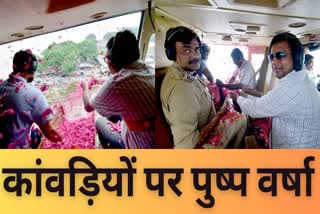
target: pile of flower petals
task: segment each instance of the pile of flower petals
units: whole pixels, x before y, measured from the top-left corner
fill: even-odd
[[[75,119],[70,121],[66,120],[62,122],[58,129],[59,133],[63,136],[63,142],[53,143],[46,139],[46,141],[43,147],[45,149],[91,149],[95,148],[95,137],[94,116],[92,112],[88,116]]]
[[[42,85],[38,88],[43,92],[48,90],[49,89],[49,85],[45,84]]]
[[[59,114],[60,118],[63,118],[63,122],[59,125],[58,130],[64,140],[62,142],[54,143],[46,139],[44,144],[42,148],[47,149],[91,149],[95,148],[95,136],[96,130],[94,124],[94,112],[90,113],[85,116],[70,120],[67,119],[67,115],[72,111],[73,111],[75,106],[82,105],[82,96],[83,90],[81,85],[82,81],[79,81],[76,88],[76,91],[72,93],[65,99],[63,103],[58,103],[57,106],[52,108],[55,114]],[[91,84],[96,84],[93,80]]]

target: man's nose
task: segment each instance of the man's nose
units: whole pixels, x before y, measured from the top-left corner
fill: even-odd
[[[274,58],[271,62],[271,64],[272,66],[277,65],[278,65],[279,61],[277,58]]]
[[[192,56],[194,58],[200,58],[201,57],[201,53],[198,51],[192,51],[191,57]]]

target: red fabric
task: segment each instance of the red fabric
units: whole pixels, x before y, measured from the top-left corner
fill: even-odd
[[[250,119],[250,121],[249,121],[251,125],[255,125],[260,127],[264,132],[265,133],[269,134],[271,130],[272,120],[271,118],[256,118],[254,119]]]
[[[213,98],[214,104],[217,110],[221,108],[223,104],[225,97],[227,97],[230,93],[229,89],[223,88],[219,90],[219,88],[216,84],[212,83],[211,82],[208,86],[210,92],[213,96]],[[233,92],[240,94],[239,90],[234,90]]]
[[[254,135],[257,145],[258,148],[269,148],[270,142],[269,135],[271,130],[272,124],[272,119],[270,118],[250,118],[247,130],[247,135]],[[220,89],[219,88],[216,84],[209,84],[208,86],[209,90],[213,95],[213,99],[216,110],[219,110],[221,107],[225,98],[230,94],[229,90],[224,88]],[[222,135],[218,134],[211,139],[213,143],[213,145],[217,145],[217,144],[221,138]],[[240,94],[239,90],[235,90],[237,91],[232,91]],[[228,118],[228,115],[224,117]]]
[[[249,121],[248,127],[248,131],[247,135],[253,135],[255,136],[255,140],[258,148],[269,148],[270,145],[270,141],[269,136],[272,126],[272,119],[270,118],[250,118]]]

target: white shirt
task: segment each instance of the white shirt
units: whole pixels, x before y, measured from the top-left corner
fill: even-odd
[[[279,84],[265,95],[259,98],[257,98],[250,96],[247,98],[239,97],[237,101],[242,111],[254,118],[272,117],[272,148],[320,148],[320,96],[314,85],[310,80],[305,70],[301,70],[297,72],[294,70],[279,80]]]
[[[239,77],[239,81],[240,83],[248,85],[249,87],[254,89],[256,88],[255,71],[251,63],[248,61],[244,59],[244,60],[241,66],[235,71],[238,75]]]

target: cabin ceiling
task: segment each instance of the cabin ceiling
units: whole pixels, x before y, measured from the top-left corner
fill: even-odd
[[[316,0],[271,0],[267,1],[259,0],[171,0],[157,0],[156,5],[157,11],[161,14],[160,18],[166,18],[166,16],[176,19],[203,32],[203,38],[211,43],[242,45],[249,45],[268,46],[272,38],[277,32],[288,31],[298,36],[303,43],[308,43],[310,34],[320,34],[320,1]],[[305,23],[305,26],[297,28],[289,27],[292,23]]]
[[[96,21],[102,19],[128,13],[144,10],[148,5],[146,0],[0,0],[0,24],[1,28],[0,35],[0,44],[8,43],[9,42],[26,38],[75,26]],[[93,19],[91,16],[98,13],[105,13],[107,14],[97,19]],[[43,26],[43,28],[35,30],[27,30],[26,27],[36,27],[39,26]],[[78,7],[77,5],[84,3]]]

